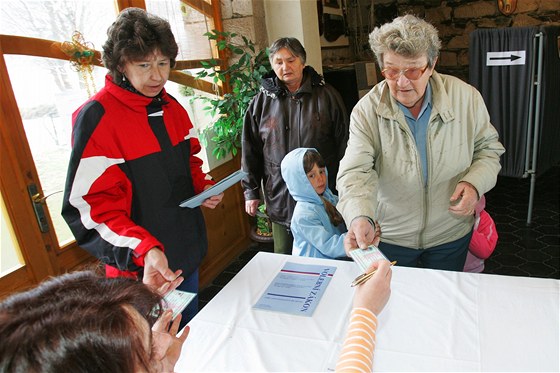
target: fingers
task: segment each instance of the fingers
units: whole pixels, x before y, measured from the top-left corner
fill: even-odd
[[[155,268],[160,270],[159,271],[164,279],[170,282],[175,281],[180,274],[177,274],[170,269],[167,265],[166,261]]]
[[[377,270],[377,274],[378,272],[380,276],[388,276],[392,272],[391,268],[391,264],[389,261],[383,260],[381,260],[375,263],[378,264]]]
[[[374,238],[372,244],[377,247],[378,247],[380,242],[381,236],[381,229],[379,224],[376,220],[375,225],[375,233]]]
[[[176,278],[172,281],[170,281],[166,282],[162,285],[156,290],[159,294],[164,295],[165,295],[169,292],[177,288],[184,280],[184,279],[181,275],[182,272],[183,271],[179,270],[175,272]]]
[[[357,233],[356,236],[357,246],[362,249],[366,249],[370,244],[372,244],[375,238],[375,231],[374,231],[372,226],[368,223],[369,227],[365,227],[367,228],[361,230],[361,232]]]
[[[462,196],[459,202],[450,206],[448,210],[453,213],[457,215],[466,216],[474,214],[474,209],[476,204],[476,200],[471,197],[473,196]]]
[[[178,335],[179,327],[182,316],[181,314],[178,314],[173,321],[170,328],[169,329],[169,333],[174,336]]]
[[[223,197],[223,193],[221,193],[219,194],[205,199],[201,205],[208,208],[213,209],[222,201]]]
[[[370,272],[378,270],[379,266],[381,261],[375,261],[369,266],[366,272],[370,273]]]
[[[176,337],[183,342],[186,340],[190,332],[190,327],[186,325],[181,334]]]
[[[163,333],[166,333],[168,330],[168,326],[172,318],[172,314],[173,314],[172,310],[166,310],[156,321],[152,327],[152,331]]]
[[[249,200],[245,202],[245,209],[247,213],[251,216],[255,216],[257,211],[260,200]]]

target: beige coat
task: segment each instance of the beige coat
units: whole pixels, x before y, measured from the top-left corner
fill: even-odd
[[[356,216],[367,216],[379,221],[382,229],[382,241],[410,248],[427,248],[456,240],[464,236],[472,229],[474,220],[473,216],[457,216],[448,211],[450,197],[459,181],[467,181],[475,187],[481,196],[494,187],[501,166],[499,157],[505,150],[498,140],[498,133],[492,125],[483,98],[476,89],[457,78],[435,72],[430,79],[433,103],[427,136],[427,154],[428,176],[427,187],[424,186],[420,159],[413,136],[403,114],[384,81],[378,84],[357,103],[352,113],[350,123],[350,135],[345,155],[341,161],[337,181],[340,200],[337,206],[348,226]]]

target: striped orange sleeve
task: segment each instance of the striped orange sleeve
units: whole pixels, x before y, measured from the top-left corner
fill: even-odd
[[[373,359],[376,337],[377,319],[376,315],[367,309],[363,308],[353,308],[351,314],[346,338],[340,354],[338,362],[336,366],[336,372],[371,372],[373,365]]]

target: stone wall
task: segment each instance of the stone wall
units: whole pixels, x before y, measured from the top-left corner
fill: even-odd
[[[258,48],[266,48],[268,44],[265,20],[264,4],[262,0],[221,0],[221,8],[224,31],[234,32],[240,35],[245,36],[254,42]]]
[[[442,48],[438,66],[438,71],[454,75],[468,82],[469,59],[468,50],[470,33],[477,28],[491,28],[520,27],[544,25],[560,25],[560,0],[518,0],[515,12],[508,16],[502,14],[498,9],[497,0],[450,0],[446,1],[426,0],[370,0],[374,3],[375,26],[388,22],[397,16],[410,13],[421,17],[432,23],[439,31],[442,42]],[[358,3],[364,11],[368,11],[369,1],[359,0],[347,0],[348,9]],[[349,23],[349,31],[359,33],[365,31]],[[368,46],[361,45],[353,49],[365,50]],[[348,17],[349,22],[353,19]]]

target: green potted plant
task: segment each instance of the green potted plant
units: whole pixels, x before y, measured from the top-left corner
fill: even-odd
[[[250,234],[251,239],[257,242],[265,243],[269,243],[273,242],[272,223],[266,213],[266,207],[264,203],[262,203],[258,206],[255,218],[255,222],[252,226]]]
[[[258,206],[256,217],[256,234],[260,236],[267,237],[272,237],[272,224],[266,212],[266,207],[264,203],[263,203]]]
[[[216,145],[212,153],[216,159],[224,158],[229,154],[236,155],[241,146],[241,138],[244,116],[250,101],[260,88],[260,81],[263,75],[271,69],[268,56],[268,49],[257,50],[254,43],[245,37],[241,36],[242,43],[235,41],[239,39],[236,33],[213,31],[203,34],[211,40],[215,40],[219,50],[226,51],[226,55],[235,59],[234,63],[223,71],[220,66],[220,60],[214,59],[202,62],[203,70],[197,73],[197,79],[209,78],[215,83],[229,83],[230,90],[221,97],[212,98],[198,95],[196,99],[204,101],[207,105],[203,108],[212,116],[217,118],[215,122],[203,130],[201,134],[201,141],[206,147],[210,140]]]

